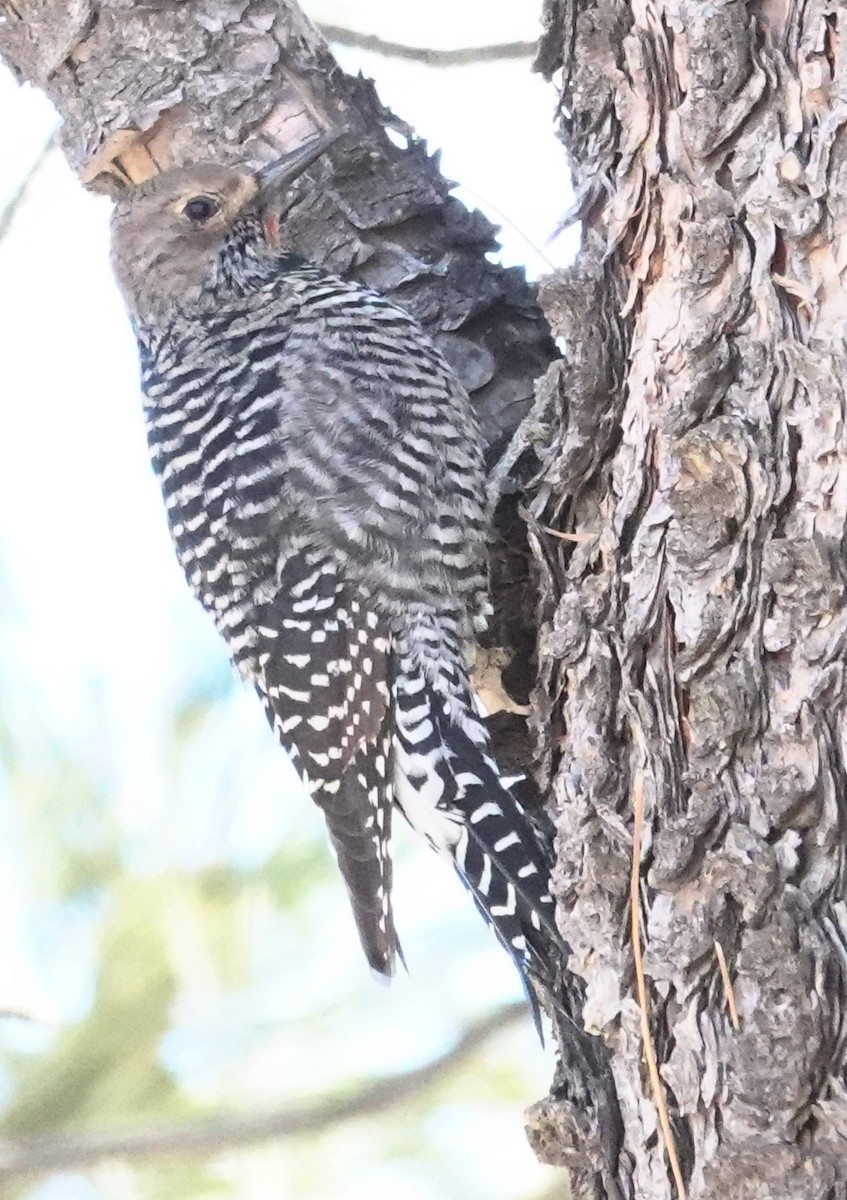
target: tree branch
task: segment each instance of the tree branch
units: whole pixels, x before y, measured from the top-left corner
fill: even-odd
[[[57,138],[56,131],[53,131],[38,152],[21,180],[3,207],[0,211],[0,241],[6,235],[16,214],[19,210],[27,195],[31,183],[50,151],[56,143]]]
[[[378,36],[339,26],[321,23],[319,27],[328,41],[340,45],[357,48],[387,56],[425,63],[430,66],[442,68],[467,65],[476,63],[530,58],[536,53],[537,41],[524,41],[492,44],[482,46],[445,49],[413,46],[385,39]]]
[[[52,1134],[0,1141],[0,1183],[16,1178],[78,1168],[108,1158],[136,1159],[211,1155],[223,1149],[267,1140],[317,1135],[338,1124],[381,1112],[437,1084],[493,1037],[526,1014],[526,1004],[522,1001],[501,1007],[470,1025],[447,1053],[423,1066],[369,1084],[354,1093],[293,1109],[281,1109],[263,1113],[219,1117],[202,1122],[147,1126],[132,1130],[97,1130]]]

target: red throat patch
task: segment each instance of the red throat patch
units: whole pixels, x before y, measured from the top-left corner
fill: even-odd
[[[266,211],[263,217],[263,221],[265,232],[268,242],[272,249],[277,250],[279,247],[279,218],[277,214],[270,211]]]

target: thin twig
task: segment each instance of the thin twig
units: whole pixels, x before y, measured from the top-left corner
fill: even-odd
[[[540,258],[553,274],[557,268],[540,247],[536,245],[524,231],[498,206],[487,197],[482,195],[463,182],[461,189],[463,194],[471,197],[480,203],[486,211],[486,215],[493,213],[520,238],[531,251]],[[548,240],[548,244],[558,234],[553,234]]]
[[[491,1038],[527,1013],[525,1002],[517,1002],[503,1007],[470,1025],[447,1053],[419,1068],[376,1081],[355,1092],[299,1108],[286,1108],[258,1114],[249,1113],[197,1121],[125,1129],[66,1132],[0,1141],[0,1181],[77,1168],[108,1158],[141,1159],[156,1157],[199,1157],[219,1153],[222,1149],[268,1140],[317,1135],[336,1125],[384,1111],[439,1082]]]
[[[26,172],[0,212],[0,241],[6,235],[15,216],[26,198],[32,181],[51,150],[56,143],[58,129],[54,129],[34,157]]]
[[[740,1020],[735,999],[733,986],[731,981],[723,948],[719,941],[715,940],[714,947],[723,982],[727,1005],[732,1025],[736,1031],[740,1031]]]
[[[378,36],[339,26],[321,23],[319,27],[324,35],[330,42],[377,53],[386,56],[421,62],[434,67],[449,67],[509,59],[521,59],[531,57],[535,54],[538,45],[534,41],[491,44],[486,46],[445,49],[426,47],[417,47],[384,39]]]
[[[687,1200],[687,1194],[680,1166],[663,1087],[658,1067],[649,1019],[649,1004],[643,962],[641,941],[640,900],[640,869],[641,841],[644,813],[644,785],[643,772],[639,764],[636,772],[632,796],[633,814],[633,837],[630,884],[631,934],[640,1016],[640,1026],[653,1097],[658,1113],[670,1165],[680,1200]]]

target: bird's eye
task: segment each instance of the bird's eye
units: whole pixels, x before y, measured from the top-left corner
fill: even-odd
[[[190,220],[195,223],[201,224],[207,221],[219,211],[219,204],[212,198],[205,196],[198,196],[188,200],[183,209],[183,214]]]

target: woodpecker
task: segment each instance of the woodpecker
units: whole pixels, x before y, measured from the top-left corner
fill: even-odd
[[[217,626],[241,675],[255,687],[273,729],[323,813],[367,960],[376,974],[391,976],[400,951],[392,915],[390,833],[394,806],[436,851],[450,860],[527,983],[548,988],[563,951],[549,890],[551,848],[501,778],[469,683],[469,657],[489,612],[486,571],[486,485],[480,432],[467,393],[430,339],[411,316],[382,296],[307,263],[281,245],[279,211],[295,180],[324,154],[332,138],[319,137],[260,173],[211,163],[170,169],[120,196],[112,220],[112,263],[137,337],[148,441],[178,559],[193,591]]]

